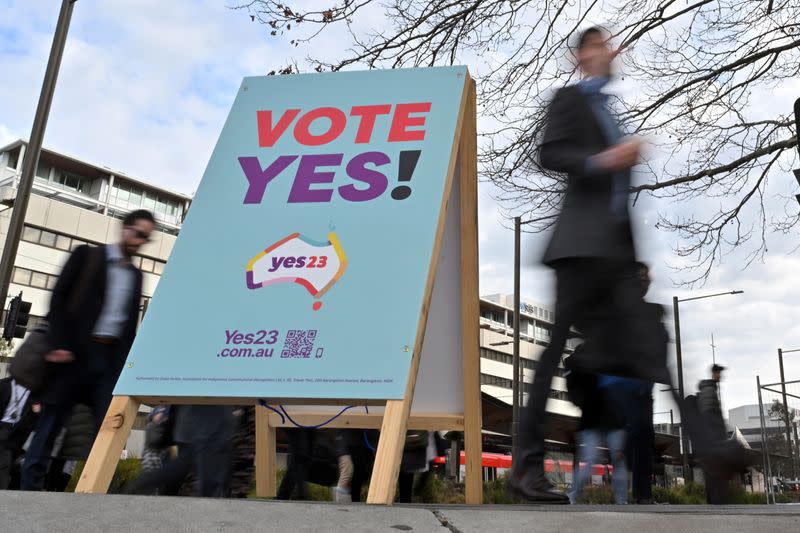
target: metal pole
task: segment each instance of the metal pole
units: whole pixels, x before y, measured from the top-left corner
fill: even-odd
[[[673,409],[670,409],[670,435],[674,434],[674,424]]]
[[[769,464],[769,459],[767,447],[766,430],[764,420],[764,414],[760,380],[760,376],[757,376],[757,388],[759,403],[759,414],[761,430],[762,446],[762,457],[765,480],[765,491],[768,505],[770,502],[770,495],[772,490],[771,475]]]
[[[797,467],[792,447],[791,431],[791,427],[784,375],[783,352],[781,348],[778,348],[778,354],[781,385],[783,406],[784,408],[784,416],[787,444],[793,467],[793,478],[797,480]]]
[[[24,226],[24,222],[35,173],[37,168],[50,108],[66,40],[73,7],[75,0],[62,0],[62,3],[49,57],[27,149],[25,153],[21,178],[14,203],[8,232],[0,264],[0,305],[4,306],[8,294],[9,286],[20,239]]]
[[[520,405],[520,392],[521,388],[520,377],[520,264],[521,217],[515,217],[514,222],[515,231],[514,238],[514,304],[513,327],[513,369],[512,392],[513,396],[512,405],[512,461],[518,457]]]
[[[677,296],[673,296],[673,311],[675,335],[676,358],[677,364],[678,386],[678,394],[681,401],[685,398],[682,359],[680,330],[679,301]],[[684,478],[686,482],[693,481],[693,475],[689,463],[689,445],[688,436],[682,420],[681,434],[682,458],[682,465],[684,473]]]

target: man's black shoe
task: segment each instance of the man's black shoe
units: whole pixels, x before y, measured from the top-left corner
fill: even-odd
[[[569,504],[569,499],[567,495],[555,487],[542,475],[529,481],[525,478],[517,482],[513,478],[509,480],[507,487],[509,494],[516,498],[522,499],[530,502],[560,504]]]

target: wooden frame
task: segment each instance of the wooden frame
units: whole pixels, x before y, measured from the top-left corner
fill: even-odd
[[[479,347],[478,237],[477,218],[477,139],[475,82],[466,74],[465,82],[432,255],[405,394],[403,400],[386,400],[383,413],[346,413],[327,424],[325,428],[380,428],[381,432],[368,495],[368,503],[387,505],[393,503],[407,429],[464,431],[466,478],[466,504],[481,504],[483,499],[482,478],[480,366]],[[460,201],[461,275],[463,354],[463,413],[420,414],[411,412],[431,298],[444,229],[448,201],[451,196],[456,165],[459,169],[458,194]],[[218,404],[256,405],[256,493],[262,497],[274,497],[276,490],[275,434],[278,427],[294,427],[260,405],[256,398],[143,397],[115,396],[111,404],[77,486],[76,492],[105,493],[108,487],[141,403]],[[292,417],[302,425],[315,425],[330,419],[330,412],[304,411]],[[275,399],[280,404],[307,404],[308,400],[284,399]],[[357,402],[348,399],[348,404],[381,405],[385,402]],[[320,405],[341,405],[342,401],[332,400],[328,402],[314,402]]]

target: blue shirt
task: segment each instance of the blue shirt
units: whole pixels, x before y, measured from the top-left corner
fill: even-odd
[[[606,77],[592,77],[580,81],[577,86],[587,98],[590,106],[609,144],[617,144],[623,136],[619,122],[608,106],[609,95],[600,91],[610,80]],[[623,219],[627,219],[628,185],[627,181],[620,173],[615,173],[614,177],[611,209],[614,214]],[[588,165],[592,165],[591,159]]]
[[[126,324],[129,318],[128,313],[128,307],[134,289],[135,277],[134,267],[130,263],[123,255],[117,243],[105,246],[107,260],[106,265],[107,283],[102,310],[93,330],[94,335],[100,337],[121,338]]]

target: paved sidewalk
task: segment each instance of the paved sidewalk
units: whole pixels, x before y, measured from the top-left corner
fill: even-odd
[[[800,527],[800,506],[742,506],[720,507],[692,506],[628,506],[624,507],[576,506],[396,506],[392,507],[244,500],[209,500],[188,498],[40,493],[0,491],[0,502],[2,531],[59,533],[64,532],[92,533],[107,532],[161,533],[194,532],[272,532],[291,533],[341,531],[351,533],[400,532],[404,531],[441,533],[564,532],[580,531],[626,533],[681,533],[685,532],[724,533],[779,531],[797,531]]]

